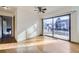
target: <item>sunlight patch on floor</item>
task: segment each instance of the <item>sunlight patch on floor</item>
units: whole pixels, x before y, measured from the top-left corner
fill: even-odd
[[[14,48],[25,47],[36,46],[40,45],[44,45],[52,43],[56,43],[58,41],[54,40],[34,40],[36,41],[31,41],[30,43],[29,40],[27,44],[27,42],[21,43],[12,43],[4,44],[0,44],[0,50],[10,49]]]

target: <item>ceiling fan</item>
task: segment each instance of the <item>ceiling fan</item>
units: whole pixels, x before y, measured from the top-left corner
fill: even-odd
[[[37,9],[33,11],[37,11],[41,13],[41,12],[44,13],[45,13],[45,12],[47,9],[43,7],[36,7]]]

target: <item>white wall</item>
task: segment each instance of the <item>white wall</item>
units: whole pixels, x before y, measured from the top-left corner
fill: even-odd
[[[62,15],[66,14],[71,13],[71,41],[79,43],[79,7],[64,7],[55,11],[53,11],[49,13],[44,14],[43,17],[44,18],[52,17],[60,15]],[[75,10],[77,11],[72,13],[69,11],[73,11]]]
[[[34,8],[30,6],[31,7],[25,7],[21,6],[23,7],[19,7],[17,8],[16,17],[16,30],[15,35],[18,42],[25,40],[29,38],[31,38],[41,34],[42,30],[41,32],[42,28],[41,26],[42,26],[41,22],[42,23],[40,19],[38,14],[34,12],[33,8],[34,10]]]

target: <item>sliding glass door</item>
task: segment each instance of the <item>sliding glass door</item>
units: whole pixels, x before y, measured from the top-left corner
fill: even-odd
[[[68,40],[69,38],[69,15],[65,15],[67,16],[62,16],[54,18],[53,17],[55,29],[54,32],[54,37],[56,37],[62,39]]]
[[[43,22],[43,35],[53,36],[52,32],[53,34],[53,29],[52,18],[47,18],[49,19],[44,19]]]
[[[59,16],[46,19],[43,20],[43,35],[45,35],[53,37],[62,39],[69,40],[70,28],[70,23],[69,25],[70,21],[69,23],[70,19],[70,15],[62,15],[64,16]]]

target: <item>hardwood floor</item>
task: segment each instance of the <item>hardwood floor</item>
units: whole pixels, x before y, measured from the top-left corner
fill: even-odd
[[[62,40],[52,38],[44,36],[39,36],[41,37],[38,37],[28,40],[25,41],[20,43],[12,43],[0,44],[0,53],[79,53],[79,44],[70,43],[70,42]]]
[[[10,38],[6,38],[0,39],[0,44],[10,43],[14,43],[18,42],[14,39],[16,38],[11,37]]]

